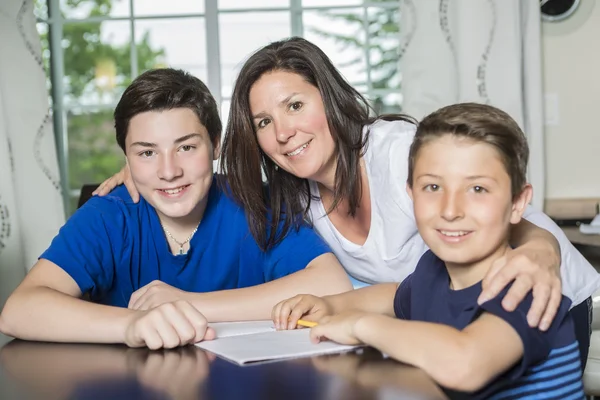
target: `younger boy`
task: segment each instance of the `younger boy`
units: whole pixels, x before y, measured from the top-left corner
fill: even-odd
[[[21,284],[8,299],[0,317],[0,332],[19,338],[44,341],[124,343],[132,347],[169,348],[212,338],[215,332],[207,328],[207,321],[257,319],[268,318],[272,305],[302,290],[320,294],[337,293],[351,288],[344,270],[321,239],[308,226],[293,231],[271,250],[263,252],[252,238],[243,210],[226,195],[227,185],[213,174],[212,166],[219,153],[221,125],[215,100],[200,80],[180,70],[160,69],[141,74],[125,91],[114,113],[117,142],[124,151],[135,184],[142,197],[140,203],[133,203],[125,188],[119,188],[106,197],[93,197],[70,218]],[[81,299],[88,294],[92,302]]]
[[[277,305],[272,313],[276,323],[284,328],[288,320],[294,325],[300,316],[320,322],[311,332],[312,339],[318,341],[325,338],[347,344],[363,343],[374,347],[398,360],[421,368],[442,386],[456,390],[472,392],[479,398],[584,398],[578,347],[569,310],[570,301],[563,296],[556,318],[546,333],[529,327],[526,316],[532,300],[531,292],[513,313],[505,311],[500,303],[508,288],[493,299],[478,306],[477,299],[481,291],[481,281],[496,260],[509,250],[509,227],[519,222],[532,194],[532,188],[526,181],[528,146],[523,132],[507,114],[490,106],[468,103],[446,107],[426,117],[419,126],[410,151],[407,189],[414,202],[414,214],[419,231],[430,250],[423,255],[415,271],[400,284],[385,284],[320,299],[312,296],[297,296]]]

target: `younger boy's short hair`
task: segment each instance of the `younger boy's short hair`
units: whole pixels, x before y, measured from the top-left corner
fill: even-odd
[[[183,70],[165,68],[146,71],[139,76],[127,87],[114,111],[115,128],[117,142],[124,152],[126,151],[125,145],[129,124],[132,118],[141,113],[152,111],[162,111],[180,108],[187,108],[194,111],[202,125],[207,129],[211,141],[215,146],[221,136],[222,126],[216,102],[206,85],[199,79]]]
[[[497,151],[511,180],[511,189],[513,197],[519,195],[527,181],[526,175],[529,153],[528,143],[523,132],[514,119],[505,112],[493,106],[475,103],[460,103],[441,108],[425,117],[418,126],[409,154],[408,185],[412,187],[415,161],[421,148],[430,141],[445,135],[451,135],[465,138],[473,141],[486,143],[494,147]]]

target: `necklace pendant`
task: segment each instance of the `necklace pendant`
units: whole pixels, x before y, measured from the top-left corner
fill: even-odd
[[[183,255],[184,253],[183,246],[180,246],[179,251],[179,255]]]

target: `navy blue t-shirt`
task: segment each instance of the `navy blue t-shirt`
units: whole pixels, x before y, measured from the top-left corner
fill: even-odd
[[[278,245],[266,252],[261,251],[250,232],[244,211],[222,191],[215,178],[210,189],[206,210],[197,231],[190,242],[190,249],[186,255],[172,255],[155,209],[141,197],[137,204],[132,201],[125,187],[118,187],[105,197],[92,197],[69,219],[40,258],[47,259],[65,270],[77,283],[83,293],[90,293],[92,301],[108,305],[126,307],[133,292],[154,280],[159,280],[182,290],[192,292],[204,292],[247,287],[271,281],[303,269],[315,258],[322,254],[330,252],[329,248],[309,226],[303,226],[297,231],[292,229]]]
[[[482,290],[481,282],[461,290],[451,290],[450,279],[444,263],[429,250],[421,258],[414,272],[401,283],[395,295],[394,308],[396,316],[401,319],[423,321],[444,324],[461,330],[475,320],[484,312],[493,314],[509,323],[518,334],[523,342],[524,354],[520,362],[475,394],[474,398],[524,399],[529,398],[584,399],[582,373],[578,345],[575,336],[573,322],[569,314],[570,300],[563,295],[558,312],[550,328],[545,332],[528,326],[527,317],[533,298],[530,292],[514,312],[509,312],[503,309],[501,302],[509,288],[505,288],[500,294],[493,299],[479,306],[476,301]]]

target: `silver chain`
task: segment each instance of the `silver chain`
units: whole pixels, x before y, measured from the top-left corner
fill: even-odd
[[[179,250],[178,255],[183,255],[184,253],[183,246],[190,241],[196,232],[199,226],[199,223],[196,227],[188,237],[183,242],[179,242],[161,223],[161,225],[164,231],[169,237],[171,239],[178,245],[179,245]]]

